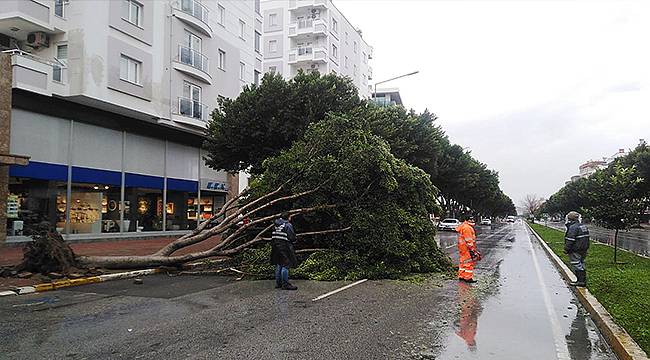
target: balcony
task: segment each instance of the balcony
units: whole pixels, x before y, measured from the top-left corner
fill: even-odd
[[[36,1],[24,0],[2,0],[2,6],[0,6],[0,32],[8,36],[13,37],[21,41],[25,41],[29,33],[40,31],[48,33],[56,32],[51,20],[51,8]],[[19,29],[15,31],[10,31],[10,29]]]
[[[201,103],[185,97],[178,97],[178,110],[177,114],[174,114],[172,118],[174,121],[197,127],[206,128],[209,111],[207,106]]]
[[[3,52],[10,54],[13,74],[12,81],[12,87],[21,89],[48,96],[52,96],[51,82],[53,74],[53,62],[19,50],[9,50]]]
[[[212,29],[209,24],[209,12],[207,8],[196,0],[177,0],[173,5],[173,15],[182,21],[195,28],[207,36],[212,38]]]
[[[372,80],[373,78],[373,71],[372,67],[369,66],[368,69],[368,80]]]
[[[289,24],[289,30],[288,37],[297,37],[303,35],[327,35],[327,22],[322,19],[313,19],[303,19],[299,21]]]
[[[322,47],[300,47],[292,49],[289,53],[289,64],[296,64],[308,62],[325,63],[327,62],[327,52],[326,48]]]
[[[178,44],[178,55],[174,64],[174,68],[208,84],[212,85],[212,78],[209,72],[209,60],[206,56],[195,50],[183,45]]]
[[[289,0],[289,11],[292,11],[307,8],[316,8],[327,9],[327,0]]]

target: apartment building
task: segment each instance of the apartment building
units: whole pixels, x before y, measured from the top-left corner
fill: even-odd
[[[363,39],[361,30],[354,27],[336,7],[331,0],[267,0],[262,2],[262,12],[264,20],[263,35],[264,72],[275,72],[281,74],[286,78],[291,78],[301,69],[305,71],[318,71],[322,74],[332,73],[350,77],[358,89],[361,97],[370,98],[369,82],[372,78],[372,69],[370,65],[374,49]]]
[[[29,166],[10,166],[7,224],[9,236],[21,236],[27,226],[46,219],[68,238],[147,236],[187,231],[218,210],[228,197],[238,193],[240,186],[238,177],[212,170],[205,165],[201,148],[206,122],[219,97],[236,97],[245,85],[258,82],[262,71],[261,37],[262,19],[259,0],[3,0],[0,10],[0,47],[11,56],[13,78],[10,153],[30,156]]]
[[[372,96],[372,100],[377,104],[381,106],[385,106],[398,105],[403,106],[403,101],[402,103],[401,95],[398,88],[381,88],[376,90],[374,95]]]

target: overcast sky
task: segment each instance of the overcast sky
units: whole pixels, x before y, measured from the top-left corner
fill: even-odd
[[[544,0],[477,1],[333,0],[353,25],[362,29],[364,38],[374,47],[374,82],[416,70],[420,74],[379,86],[399,87],[406,107],[421,111],[428,108],[440,117],[440,122],[453,142],[469,148],[475,157],[499,172],[502,189],[519,205],[525,194],[533,193],[546,198],[555,192],[573,175],[578,173],[578,166],[585,161],[611,155],[621,148],[634,148],[640,138],[650,139],[650,0],[622,1],[578,1]]]

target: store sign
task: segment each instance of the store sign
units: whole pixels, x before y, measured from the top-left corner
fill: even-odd
[[[204,179],[201,179],[201,190],[216,191],[228,191],[228,186],[226,183]]]
[[[19,206],[18,196],[13,194],[8,195],[7,204],[7,211],[6,209],[7,218],[12,219],[16,219],[18,218],[18,214]]]

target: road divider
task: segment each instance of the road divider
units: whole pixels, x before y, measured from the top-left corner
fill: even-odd
[[[649,360],[647,355],[627,332],[625,329],[616,324],[612,316],[594,296],[584,287],[571,287],[583,306],[590,314],[599,329],[616,354],[619,359],[632,360]],[[555,266],[567,282],[575,281],[576,277],[568,267],[530,225],[525,223],[529,230],[539,242]]]

